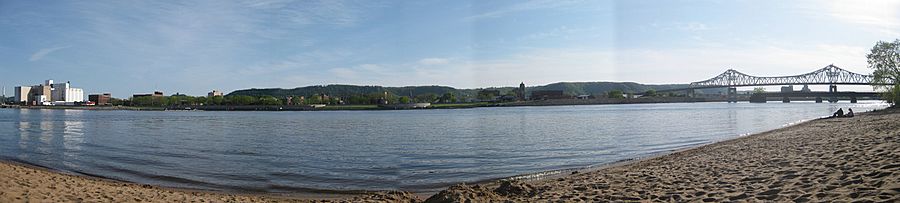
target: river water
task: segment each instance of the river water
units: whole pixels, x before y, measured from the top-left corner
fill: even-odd
[[[0,109],[0,158],[25,162],[67,172],[91,175],[148,184],[199,189],[275,192],[293,192],[315,190],[378,190],[395,189],[415,191],[429,191],[460,182],[470,182],[552,170],[593,166],[627,159],[643,157],[778,128],[794,123],[828,115],[840,108],[852,108],[857,112],[886,108],[886,104],[876,101],[861,101],[857,103],[778,103],[756,104],[700,103],[517,107],[390,111],[244,112],[213,112],[191,111],[170,112]]]

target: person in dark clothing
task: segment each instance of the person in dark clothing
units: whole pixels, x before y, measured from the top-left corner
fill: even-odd
[[[854,115],[854,113],[852,109],[850,108],[848,108],[848,113],[845,114],[844,117],[853,117]]]
[[[840,109],[836,111],[830,118],[844,117],[842,116],[844,116],[844,112],[843,112],[842,108],[838,108]]]

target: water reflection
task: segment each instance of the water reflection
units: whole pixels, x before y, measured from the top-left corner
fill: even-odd
[[[65,121],[63,121],[63,131],[62,135],[63,141],[63,155],[66,157],[62,160],[64,165],[71,168],[79,168],[79,163],[71,160],[77,160],[81,150],[81,146],[84,141],[84,123],[80,117],[83,111],[77,110],[65,110]]]
[[[20,121],[18,124],[19,143],[19,147],[21,151],[26,151],[28,147],[29,149],[29,144],[33,144],[30,141],[30,137],[31,135],[30,130],[31,126],[31,122],[25,121]],[[29,156],[25,153],[20,153],[15,155],[20,159],[22,160],[26,160]]]
[[[263,191],[279,191],[300,188],[377,190],[382,189],[427,190],[463,181],[474,181],[556,169],[594,165],[665,152],[780,127],[785,124],[826,115],[839,108],[853,107],[857,112],[886,107],[880,103],[856,104],[783,104],[779,103],[759,104],[694,103],[690,104],[660,104],[492,108],[448,110],[326,112],[165,112],[32,110],[0,109],[0,121],[10,123],[0,126],[0,140],[9,142],[0,143],[0,157],[12,157],[58,169],[75,171],[149,184],[206,189],[223,189],[238,188]]]

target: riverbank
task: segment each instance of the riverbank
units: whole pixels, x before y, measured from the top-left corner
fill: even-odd
[[[725,99],[705,98],[670,97],[643,97],[641,98],[606,98],[584,99],[560,99],[538,100],[507,102],[482,102],[460,103],[436,103],[424,108],[406,108],[388,107],[376,105],[326,105],[318,107],[306,105],[190,105],[159,107],[137,106],[29,106],[15,105],[3,106],[3,108],[42,109],[63,109],[86,110],[125,110],[148,111],[183,110],[222,111],[345,111],[368,110],[413,110],[436,109],[462,109],[486,107],[506,107],[529,106],[555,106],[588,105],[631,104],[674,103],[720,102]]]
[[[766,201],[825,202],[859,200],[866,200],[882,202],[900,202],[900,136],[900,108],[862,114],[852,118],[821,119],[767,132],[716,143],[653,158],[635,161],[626,164],[579,173],[556,179],[528,182],[497,182],[489,184],[453,186],[431,197],[429,201],[438,202],[471,201],[478,202],[511,200],[517,202],[552,201],[674,201],[678,202],[697,201],[711,202],[730,201]]]
[[[471,200],[477,202],[510,200],[518,202],[639,200],[654,201],[725,201],[734,200],[757,201],[789,201],[793,200],[836,201],[867,198],[874,201],[898,201],[900,194],[900,137],[900,109],[892,109],[871,113],[865,113],[853,118],[817,120],[767,132],[703,146],[653,158],[644,159],[546,180],[506,182],[493,182],[475,185],[459,185],[451,187],[432,197],[431,201],[452,200],[458,201]],[[224,202],[259,202],[366,201],[417,202],[426,199],[409,193],[395,192],[350,195],[282,194],[244,194],[198,191],[166,188],[58,173],[53,171],[19,164],[0,163],[0,202],[49,201],[75,202],[79,200],[90,202],[133,202],[140,201],[163,202],[203,201]]]
[[[476,103],[445,103],[433,104],[425,108],[408,108],[386,107],[375,105],[328,105],[319,107],[315,107],[306,105],[247,105],[233,106],[225,105],[189,106],[151,107],[123,106],[29,106],[15,105],[3,106],[3,108],[32,109],[56,109],[79,110],[121,110],[144,111],[181,111],[188,110],[211,111],[341,111],[364,110],[411,110],[434,109],[458,109],[497,106],[496,104],[484,102],[478,102]]]

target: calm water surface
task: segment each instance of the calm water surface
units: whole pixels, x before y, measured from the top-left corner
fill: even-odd
[[[777,128],[793,123],[828,115],[840,108],[850,107],[859,112],[887,107],[882,102],[862,101],[857,104],[844,103],[832,104],[800,103],[735,104],[721,103],[655,104],[492,108],[441,110],[384,111],[270,112],[158,112],[0,109],[0,158],[26,162],[60,170],[149,184],[204,189],[280,192],[301,191],[308,189],[363,190],[399,189],[417,191],[432,190],[455,183],[507,177],[527,173],[595,165],[656,154]]]

